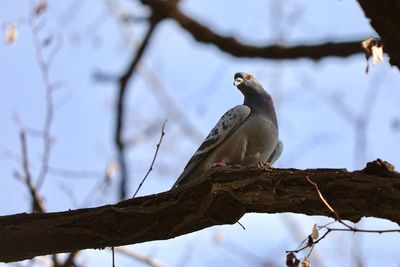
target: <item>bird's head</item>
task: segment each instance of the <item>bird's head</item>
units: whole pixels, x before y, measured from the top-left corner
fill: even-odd
[[[245,97],[248,96],[260,94],[264,94],[266,92],[265,91],[261,85],[255,78],[253,75],[245,72],[236,72],[234,76],[234,82],[233,84],[243,93]]]
[[[242,104],[249,106],[253,111],[262,112],[260,113],[266,112],[274,121],[277,126],[276,118],[273,101],[271,97],[267,91],[265,91],[261,84],[255,79],[253,75],[245,72],[239,72],[234,75],[234,85],[241,91],[244,96],[244,103]]]

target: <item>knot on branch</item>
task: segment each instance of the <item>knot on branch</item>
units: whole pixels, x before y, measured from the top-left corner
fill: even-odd
[[[399,173],[395,171],[395,166],[388,162],[380,159],[378,158],[377,160],[370,162],[367,163],[365,168],[363,170],[364,173],[369,174],[377,175],[387,177],[399,177]]]

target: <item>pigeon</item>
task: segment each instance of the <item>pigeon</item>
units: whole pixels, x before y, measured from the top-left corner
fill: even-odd
[[[273,102],[269,93],[265,91],[261,84],[251,74],[244,72],[239,72],[234,75],[234,85],[241,91],[244,96],[244,101],[243,105],[237,105],[226,112],[208,135],[184,168],[183,172],[178,178],[172,188],[175,188],[187,182],[192,181],[202,175],[205,171],[211,167],[215,167],[231,165],[239,165],[244,166],[260,162],[266,162],[272,165],[281,155],[283,148],[283,143],[279,140],[278,131],[278,124]]]

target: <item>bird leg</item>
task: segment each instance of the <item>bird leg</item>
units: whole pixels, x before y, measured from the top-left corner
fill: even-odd
[[[209,169],[216,168],[222,168],[231,167],[235,169],[238,169],[243,168],[243,165],[237,164],[230,165],[223,161],[218,161],[220,162],[215,162],[210,165],[209,168]]]

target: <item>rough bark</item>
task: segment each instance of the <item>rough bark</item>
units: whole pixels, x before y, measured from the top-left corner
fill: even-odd
[[[364,11],[365,15],[369,18],[372,26],[380,36],[383,42],[384,47],[384,51],[389,54],[390,58],[390,63],[400,68],[400,15],[400,1],[396,0],[383,0],[379,1],[373,0],[357,0]]]
[[[307,176],[319,185],[321,192],[343,219],[357,221],[362,217],[374,217],[385,218],[400,224],[400,174],[393,171],[390,165],[378,159],[360,171],[349,172],[345,169],[271,169],[259,165],[239,169],[227,168],[206,173],[201,181],[163,193],[127,200],[114,205],[109,205],[93,208],[41,214],[19,214],[0,217],[0,262],[8,262],[28,259],[35,256],[74,251],[91,248],[96,249],[113,246],[120,246],[154,240],[164,240],[192,232],[215,225],[234,224],[246,213],[252,212],[263,213],[274,213],[289,212],[316,215],[333,216],[319,198],[315,188],[304,178]]]

